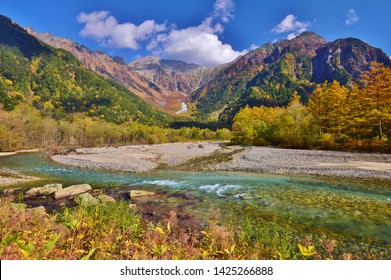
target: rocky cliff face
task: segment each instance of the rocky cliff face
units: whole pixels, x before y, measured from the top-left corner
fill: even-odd
[[[217,68],[215,67],[204,67],[194,64],[190,64],[180,61],[160,59],[158,57],[148,56],[135,61],[128,64],[131,70],[138,73],[151,82],[169,90],[182,92],[187,95],[198,89],[201,86],[213,78]]]
[[[328,81],[337,80],[344,84],[348,83],[351,79],[356,80],[366,71],[369,70],[369,66],[371,62],[376,61],[382,63],[391,68],[391,63],[389,57],[386,56],[381,49],[375,48],[358,39],[352,38],[348,38],[346,39],[340,39],[326,45],[318,49],[317,50],[317,54],[313,60],[313,65],[314,69],[312,79],[315,82],[319,83],[328,80]]]

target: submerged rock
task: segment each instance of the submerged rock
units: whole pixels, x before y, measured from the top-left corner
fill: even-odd
[[[173,194],[170,197],[180,198],[186,200],[195,200],[196,198],[195,196],[187,193],[177,192]]]
[[[74,185],[60,190],[55,192],[55,199],[58,200],[60,199],[69,197],[84,193],[88,192],[92,190],[91,186],[87,184],[81,184],[79,185]]]
[[[28,198],[39,195],[44,195],[44,196],[52,194],[58,191],[62,190],[62,184],[47,184],[42,187],[32,188],[26,192],[25,197]]]
[[[156,195],[156,193],[155,192],[151,192],[140,190],[131,190],[129,193],[131,199],[139,197],[152,196]]]

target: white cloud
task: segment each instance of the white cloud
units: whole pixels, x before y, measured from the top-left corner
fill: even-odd
[[[221,20],[225,23],[229,21],[233,16],[233,12],[235,7],[233,0],[217,0],[214,5],[214,9],[213,16],[216,18],[221,18]]]
[[[229,62],[244,54],[250,50],[235,51],[231,45],[222,43],[218,35],[224,32],[224,25],[232,19],[235,6],[234,0],[216,0],[210,16],[205,18],[199,25],[180,29],[173,25],[169,27],[165,24],[158,24],[152,20],[147,20],[138,26],[132,23],[118,23],[116,19],[107,11],[99,11],[88,14],[82,12],[77,18],[78,22],[85,24],[84,28],[80,31],[81,36],[92,37],[103,46],[108,46],[120,48],[125,48],[138,49],[142,41],[147,41],[147,50],[152,51],[154,55],[158,55],[165,58],[180,60],[206,66],[218,65]]]
[[[223,23],[227,23],[233,16],[234,4],[233,0],[217,0],[214,5],[214,9],[210,16],[204,19],[200,25],[181,29],[173,28],[168,34],[160,34],[153,39],[148,46],[148,50],[154,50],[155,53],[166,58],[180,60],[206,66],[213,66],[218,65],[232,61],[241,55],[245,54],[249,50],[235,51],[231,45],[223,43],[218,36],[224,31]]]
[[[184,29],[171,31],[168,35],[159,35],[149,46],[149,50],[157,47],[156,46],[161,45],[160,54],[166,58],[180,60],[206,66],[218,65],[229,62],[246,53],[246,51],[241,52],[233,50],[229,44],[223,44],[218,37],[213,31],[213,29],[205,28],[204,23],[196,27],[191,27]]]
[[[88,14],[84,13],[80,13],[77,18],[77,22],[85,24],[84,28],[81,30],[80,35],[86,37],[92,37],[102,46],[107,46],[111,47],[124,48],[137,49],[140,47],[138,42],[148,39],[154,34],[166,30],[166,24],[158,24],[153,20],[146,20],[138,26],[132,23],[118,23],[116,19],[107,11],[96,11]]]
[[[292,39],[302,32],[306,31],[310,24],[309,22],[304,22],[298,21],[296,16],[289,14],[276,26],[271,30],[274,33],[278,33],[276,34],[291,32],[291,33],[287,35],[287,39]]]
[[[353,9],[349,9],[346,15],[346,17],[345,24],[350,26],[351,25],[352,25],[358,22],[360,18],[359,17],[355,10]]]

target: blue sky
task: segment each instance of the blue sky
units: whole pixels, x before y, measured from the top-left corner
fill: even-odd
[[[29,26],[39,32],[48,32],[58,36],[72,39],[94,50],[102,50],[113,56],[118,55],[123,56],[128,62],[146,55],[156,55],[162,58],[178,59],[203,65],[215,65],[228,62],[257,46],[273,41],[292,38],[301,32],[306,30],[315,32],[330,41],[341,38],[355,37],[383,50],[387,55],[391,55],[391,30],[389,20],[391,8],[391,1],[336,0],[321,1],[299,0],[186,0],[129,0],[125,1],[113,0],[68,0],[64,1],[50,0],[0,0],[0,13],[9,17],[22,26]]]

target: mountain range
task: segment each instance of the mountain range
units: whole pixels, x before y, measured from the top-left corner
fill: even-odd
[[[286,40],[275,43],[268,43],[238,58],[216,74],[215,78],[202,86],[190,96],[190,102],[195,104],[197,111],[204,115],[208,115],[229,122],[238,110],[248,105],[253,106],[286,106],[295,91],[301,96],[301,100],[306,103],[310,94],[319,83],[336,80],[343,85],[349,85],[360,80],[360,75],[369,69],[371,62],[376,61],[382,63],[386,66],[391,67],[391,59],[381,50],[373,47],[358,39],[350,38],[337,40],[333,42],[329,42],[317,34],[310,32],[305,32],[291,40]]]
[[[179,61],[159,59],[158,57],[148,56],[127,64],[122,57],[112,57],[101,51],[92,51],[86,47],[77,43],[72,40],[55,36],[48,33],[38,33],[28,26],[24,29],[30,34],[49,45],[55,48],[61,48],[70,52],[83,63],[85,67],[92,70],[103,77],[110,78],[126,87],[147,102],[164,111],[172,114],[179,110],[181,102],[185,101],[188,95],[197,89],[212,78],[217,68],[211,67],[204,67]]]
[[[377,61],[391,68],[391,60],[383,51],[355,38],[339,39],[331,43],[313,32],[305,32],[290,40],[285,40],[274,43],[268,43],[257,48],[229,63],[216,67],[205,67],[180,61],[162,59],[150,56],[127,63],[122,57],[112,57],[100,51],[92,51],[72,40],[59,37],[46,33],[38,33],[26,26],[23,42],[3,39],[5,33],[0,33],[0,44],[14,46],[19,44],[21,49],[25,48],[30,57],[35,57],[34,49],[44,49],[48,52],[64,49],[72,54],[87,68],[104,77],[119,83],[151,105],[172,115],[179,111],[183,102],[187,103],[190,115],[199,120],[217,120],[229,124],[237,111],[246,106],[285,106],[296,91],[303,102],[307,102],[310,94],[319,83],[336,80],[345,85],[350,85],[354,82],[360,82],[360,75],[369,69],[371,62]],[[7,24],[3,17],[0,22],[4,31]],[[11,36],[19,36],[22,31],[18,26],[18,33]]]

